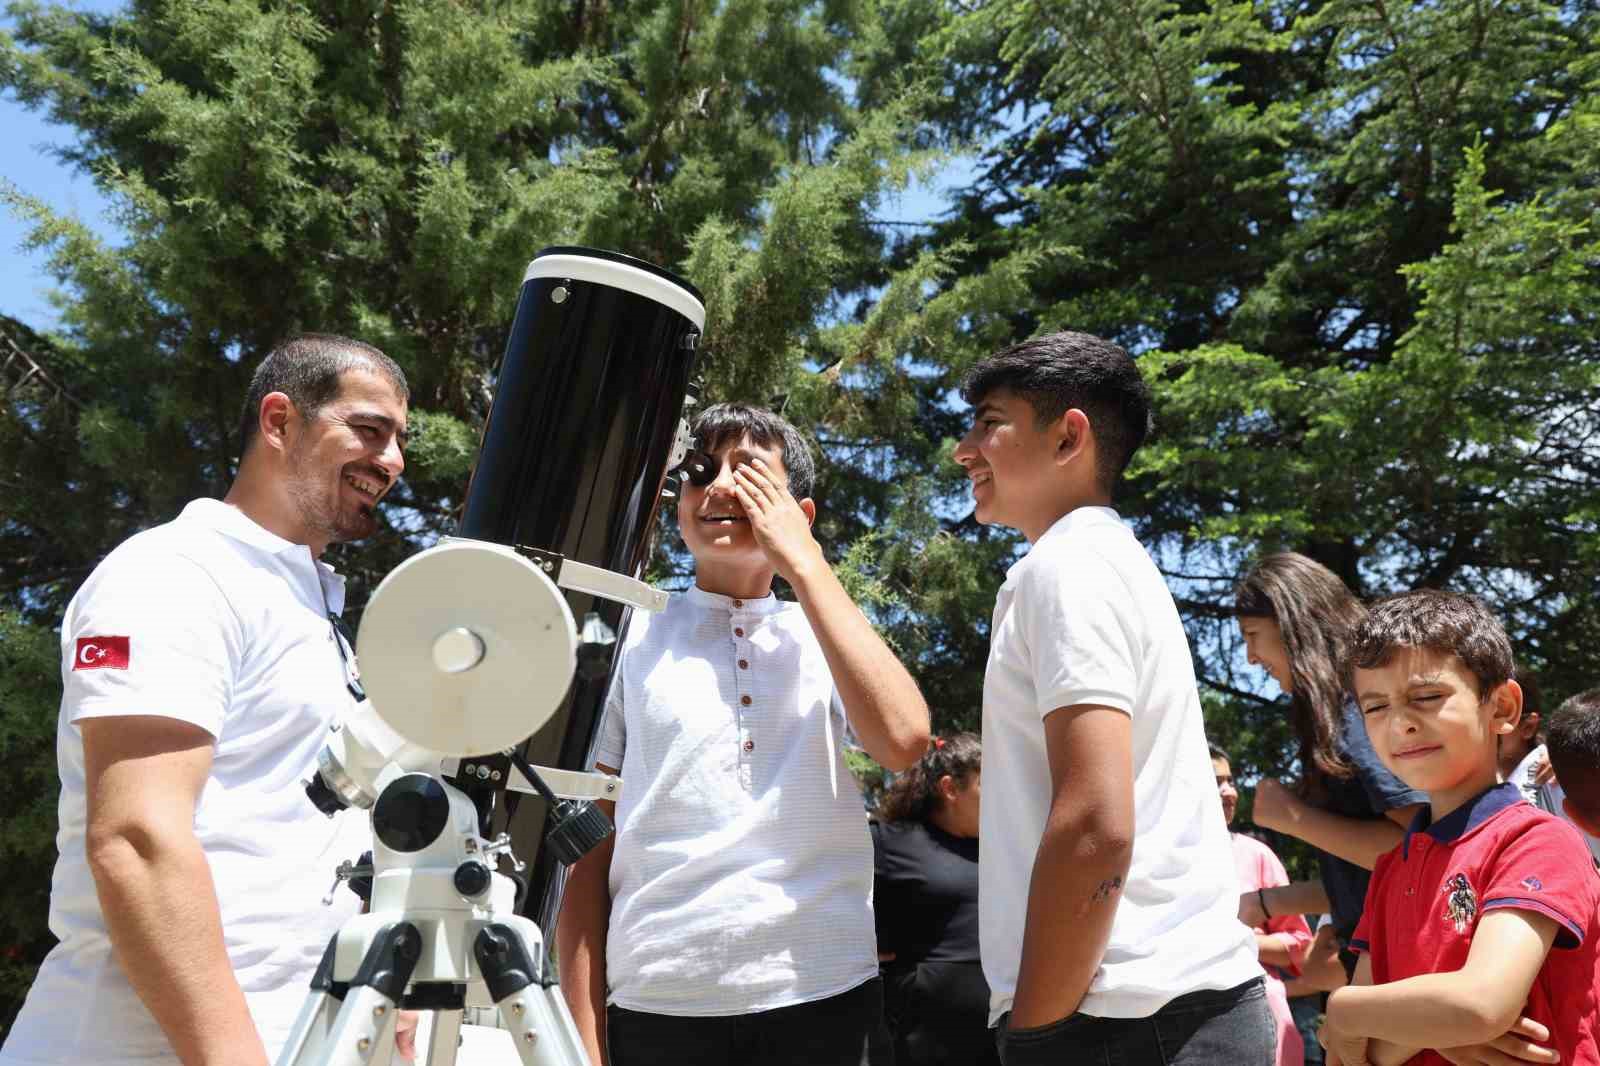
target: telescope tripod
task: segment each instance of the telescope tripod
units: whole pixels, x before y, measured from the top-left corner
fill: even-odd
[[[511,1037],[522,1066],[591,1066],[560,989],[546,972],[543,934],[532,920],[512,913],[513,882],[490,868],[497,855],[510,851],[505,836],[491,842],[477,836],[477,810],[460,791],[430,775],[410,772],[391,779],[374,806],[374,870],[370,911],[349,920],[329,942],[277,1066],[387,1066],[392,1058],[399,1008],[432,1013],[432,1038],[418,1048],[418,1064],[446,1066],[455,1063],[465,1012],[491,1007]],[[340,867],[341,880],[357,872],[349,863]]]

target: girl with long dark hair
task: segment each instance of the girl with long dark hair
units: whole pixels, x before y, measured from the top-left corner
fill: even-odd
[[[1258,781],[1252,817],[1256,824],[1306,841],[1318,850],[1320,880],[1249,892],[1241,896],[1240,919],[1252,927],[1279,913],[1330,913],[1342,949],[1347,943],[1361,914],[1370,873],[1378,857],[1399,844],[1414,812],[1427,797],[1410,789],[1383,766],[1371,747],[1359,709],[1345,691],[1338,669],[1351,628],[1365,615],[1365,609],[1335,573],[1297,552],[1265,555],[1241,577],[1235,591],[1235,614],[1251,663],[1266,670],[1290,698],[1289,717],[1299,744],[1300,778],[1291,788],[1269,777]]]
[[[979,960],[978,919],[978,841],[981,752],[979,737],[969,732],[934,738],[921,760],[895,778],[871,827],[875,856],[874,912],[885,985],[885,1015],[893,1041],[895,1066],[998,1064],[998,1056],[988,1027],[989,991]]]

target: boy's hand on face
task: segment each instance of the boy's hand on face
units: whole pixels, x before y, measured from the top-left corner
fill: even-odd
[[[811,518],[785,486],[775,480],[766,464],[759,458],[753,458],[748,462],[739,464],[734,470],[735,492],[757,541],[777,573],[792,584],[808,568],[825,562],[821,549],[811,533]]]

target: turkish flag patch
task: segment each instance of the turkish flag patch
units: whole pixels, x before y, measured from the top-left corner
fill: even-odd
[[[130,638],[125,636],[78,637],[73,670],[112,669],[127,670],[130,662]]]

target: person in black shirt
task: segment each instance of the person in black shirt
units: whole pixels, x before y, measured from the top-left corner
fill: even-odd
[[[874,910],[885,991],[885,1012],[896,1066],[995,1064],[999,1061],[988,1025],[989,991],[979,960],[978,915],[978,843],[981,749],[977,735],[965,733],[935,738],[920,761],[896,778],[871,829],[875,858]],[[881,1052],[871,1060],[878,1066],[891,1060]]]

